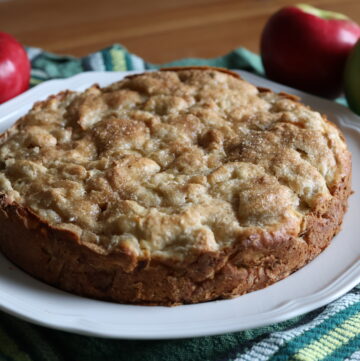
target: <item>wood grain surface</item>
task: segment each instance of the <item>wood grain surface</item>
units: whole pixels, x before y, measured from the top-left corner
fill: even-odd
[[[26,45],[41,47],[49,51],[80,56],[107,46],[113,43],[121,43],[131,51],[151,62],[164,62],[183,57],[215,57],[226,53],[237,47],[243,46],[258,53],[260,35],[264,25],[270,15],[283,6],[302,2],[298,0],[128,0],[0,0],[0,30],[11,33]],[[322,8],[344,13],[360,23],[360,0],[312,0],[311,4]]]

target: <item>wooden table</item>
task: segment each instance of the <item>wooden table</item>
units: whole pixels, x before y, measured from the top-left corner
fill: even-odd
[[[49,51],[80,56],[97,50],[114,43],[121,43],[131,51],[152,62],[164,62],[183,57],[215,57],[226,53],[239,46],[243,46],[258,53],[260,33],[269,16],[282,6],[302,2],[298,0],[150,0],[23,0],[0,0],[0,30],[11,33],[24,44],[43,48]],[[344,13],[360,23],[360,0],[314,0],[310,2],[316,6]]]

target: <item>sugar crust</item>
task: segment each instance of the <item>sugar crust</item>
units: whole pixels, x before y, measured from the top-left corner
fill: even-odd
[[[131,76],[104,88],[95,85],[81,93],[65,91],[38,103],[3,136],[0,147],[0,221],[4,230],[0,238],[0,247],[7,256],[26,271],[47,282],[75,293],[118,302],[171,305],[231,297],[264,287],[285,277],[311,260],[325,248],[339,229],[351,189],[351,157],[341,132],[321,114],[301,104],[296,97],[255,87],[234,73],[214,68],[177,68]]]

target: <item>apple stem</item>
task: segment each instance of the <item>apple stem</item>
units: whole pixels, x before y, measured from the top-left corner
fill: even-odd
[[[308,4],[298,4],[294,7],[296,7],[302,10],[307,13],[329,20],[333,19],[342,20],[350,20],[350,18],[343,14],[326,10],[319,9],[315,7]]]

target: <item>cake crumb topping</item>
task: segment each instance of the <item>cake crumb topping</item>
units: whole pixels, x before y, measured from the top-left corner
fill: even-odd
[[[95,244],[109,254],[118,248],[125,248],[138,256],[151,254],[163,257],[182,258],[190,252],[217,251],[235,242],[240,242],[251,233],[273,233],[297,236],[302,230],[304,217],[332,198],[332,191],[346,173],[343,160],[347,153],[345,142],[337,129],[319,114],[286,95],[264,91],[235,76],[215,70],[184,70],[166,71],[131,76],[104,88],[94,85],[82,93],[66,91],[34,105],[31,111],[3,136],[0,148],[0,191],[20,205],[28,207],[40,217],[58,228],[69,229],[79,234],[82,241]]]

